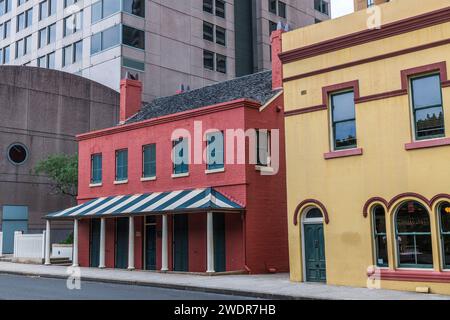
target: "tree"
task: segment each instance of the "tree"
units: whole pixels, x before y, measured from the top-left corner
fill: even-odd
[[[73,155],[58,154],[54,155],[50,155],[47,159],[39,161],[35,168],[36,174],[45,174],[52,182],[52,193],[57,194],[64,194],[76,198],[77,194],[78,176],[78,155]]]

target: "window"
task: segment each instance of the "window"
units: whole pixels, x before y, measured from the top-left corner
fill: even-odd
[[[408,201],[401,205],[398,210],[395,218],[398,261],[400,267],[427,268],[432,268],[433,264],[430,221],[428,211],[420,203],[413,201]]]
[[[227,73],[227,60],[226,56],[220,55],[221,54],[216,54],[216,71],[222,73]]]
[[[203,22],[203,39],[206,40],[213,42],[214,40],[214,25],[207,22]]]
[[[268,0],[268,8],[270,13],[277,15],[283,18],[286,18],[286,5],[284,2],[277,0]]]
[[[355,108],[354,101],[354,91],[338,93],[331,95],[332,128],[333,134],[333,144],[334,150],[346,149],[351,148],[355,148],[357,144],[356,133]]]
[[[147,178],[156,177],[156,144],[148,144],[150,145],[143,146],[143,171],[142,176],[143,178]]]
[[[283,18],[284,18],[288,17],[286,15],[286,4],[280,1],[278,3],[278,15]]]
[[[78,2],[78,0],[64,0],[64,6],[65,8]]]
[[[102,183],[102,154],[94,154],[92,155],[91,156],[91,183],[93,184],[97,184]]]
[[[11,21],[10,20],[6,21],[3,25],[3,29],[4,33],[3,35],[3,39],[8,38],[10,36],[11,28]]]
[[[207,12],[212,14],[213,12],[213,0],[203,0],[203,11]]]
[[[223,27],[216,26],[216,33],[215,31],[216,39],[216,43],[221,45],[226,46],[226,29],[222,28]]]
[[[415,130],[415,136],[416,140],[420,140],[441,137],[445,135],[443,108],[440,75],[438,74],[432,74],[411,79],[411,92],[414,124]]]
[[[39,30],[38,36],[39,38],[39,44],[38,48],[41,48],[47,45],[47,28],[42,28],[44,29]]]
[[[373,213],[373,228],[375,247],[375,257],[376,261],[375,262],[377,266],[382,267],[388,267],[387,241],[386,228],[385,211],[383,207],[378,205],[374,208]]]
[[[56,12],[57,6],[57,0],[45,0],[39,4],[39,20],[42,20],[55,14]]]
[[[52,24],[47,27],[39,30],[38,36],[39,40],[39,44],[38,48],[41,48],[47,45],[56,41],[56,23]]]
[[[8,149],[7,153],[8,159],[12,164],[16,165],[20,165],[24,163],[27,160],[28,156],[28,151],[26,147],[22,144],[18,143],[16,143],[9,146]]]
[[[17,6],[19,6],[27,2],[29,0],[17,0]]]
[[[277,0],[269,0],[269,12],[274,13],[272,14],[277,14]]]
[[[123,0],[123,11],[140,17],[145,17],[145,0]]]
[[[6,14],[7,13],[11,10],[12,6],[12,0],[0,0],[0,15]]]
[[[367,0],[367,7],[370,7],[374,5],[374,0]]]
[[[39,57],[37,61],[37,66],[41,68],[47,68],[54,69],[55,67],[55,52],[52,52],[48,54],[40,57]]]
[[[55,23],[48,26],[48,44],[53,43],[56,41],[56,23]]]
[[[136,60],[125,57],[123,57],[122,60],[122,66],[128,68],[140,71],[145,71],[145,63],[141,61]]]
[[[129,46],[140,49],[145,50],[145,32],[125,25],[124,25],[122,27],[122,43]]]
[[[117,25],[96,34],[91,37],[91,55],[96,53],[110,48],[120,44],[120,25]]]
[[[271,33],[277,30],[277,23],[273,22],[274,21],[269,21],[269,35],[273,34]]]
[[[214,14],[219,17],[224,18],[225,18],[226,14],[225,2],[221,0],[203,0],[203,11],[212,14]]]
[[[10,46],[7,46],[3,48],[3,64],[9,63],[10,61]]]
[[[73,63],[75,63],[81,61],[82,59],[83,44],[82,40],[79,41],[74,43],[73,46]]]
[[[256,161],[258,166],[270,166],[270,131],[266,129],[256,129]]]
[[[83,11],[81,11],[76,13],[65,18],[64,19],[64,36],[66,36],[77,32],[81,30],[83,22]]]
[[[177,140],[173,140],[173,173],[176,174],[181,174],[188,173],[189,171],[189,166],[188,164],[189,160],[188,155],[189,157],[188,148],[188,138],[184,138],[182,137]]]
[[[72,49],[73,45],[70,45],[63,48],[63,57],[62,66],[64,67],[71,64],[72,62],[72,56],[73,58]]]
[[[439,206],[439,219],[440,225],[441,243],[442,249],[443,263],[444,269],[450,269],[450,202],[445,202]]]
[[[27,28],[31,26],[32,25],[33,17],[33,10],[32,8],[28,10],[27,10],[25,14],[26,15],[25,28]]]
[[[126,150],[120,150],[116,151],[116,175],[115,180],[118,181],[124,181],[128,179],[128,150],[124,149]]]
[[[46,56],[42,56],[38,58],[37,62],[37,66],[41,68],[46,68]]]
[[[211,70],[214,70],[214,53],[206,50],[204,50],[204,68]]]
[[[94,23],[98,21],[116,13],[120,11],[120,1],[114,0],[101,0],[94,3],[91,8],[92,14],[91,13],[92,19],[92,23]]]
[[[30,54],[32,50],[32,36],[30,35],[29,37],[28,35],[25,39],[24,55]]]
[[[23,56],[24,52],[24,39],[22,39],[17,41],[16,40],[15,57],[15,58],[19,58],[19,57]]]
[[[22,13],[18,15],[16,21],[17,21],[16,30],[17,32],[25,28],[25,22],[26,18],[25,17],[25,13]]]
[[[206,140],[207,148],[206,152],[207,170],[215,170],[224,168],[224,137],[223,132],[213,132],[206,135]]]
[[[315,10],[326,15],[329,15],[328,4],[326,1],[322,0],[314,0],[314,6]]]

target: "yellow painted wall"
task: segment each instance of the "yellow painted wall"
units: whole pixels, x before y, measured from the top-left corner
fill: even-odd
[[[371,197],[379,196],[389,200],[396,195],[406,192],[420,193],[429,199],[438,193],[450,193],[450,146],[406,151],[404,145],[412,141],[409,96],[404,95],[386,99],[356,104],[356,124],[358,147],[363,149],[363,155],[329,160],[324,160],[324,153],[330,151],[329,113],[325,110],[286,117],[288,210],[291,280],[303,281],[301,242],[301,224],[294,226],[293,217],[296,206],[305,199],[312,198],[321,201],[329,211],[330,223],[325,228],[325,245],[328,283],[338,285],[366,286],[368,266],[374,265],[371,224],[370,218],[364,218],[362,213],[365,202]],[[450,44],[395,57],[284,83],[286,111],[322,104],[321,87],[359,79],[361,97],[364,96],[401,89],[400,70],[446,61],[450,72]],[[355,47],[290,63],[284,65],[285,78],[291,76],[410,47],[450,38],[450,24],[446,23]],[[306,43],[318,42],[328,30],[333,30],[333,36],[339,36],[339,31],[346,32],[354,19],[357,28],[361,16],[360,12],[345,17],[345,23],[341,20],[325,22],[314,27],[318,34],[316,39],[311,33],[306,41],[303,37],[309,30],[296,30],[283,35],[284,50],[302,47]],[[449,6],[448,0],[429,0],[426,4],[421,0],[397,0],[383,6],[390,17],[394,16],[393,10],[408,7],[405,11],[396,13],[397,19],[402,19],[412,12],[421,13]],[[393,281],[382,281],[382,288],[413,290],[419,286],[429,286],[433,292],[450,294],[450,284],[416,283]],[[446,131],[446,137],[450,137],[450,87],[442,88]],[[431,220],[433,231],[433,252],[436,271],[440,268],[436,218],[434,213]],[[395,268],[395,249],[393,245],[389,248],[390,268]],[[393,229],[391,215],[387,227]],[[305,89],[308,94],[300,95]],[[388,213],[393,214],[395,208]]]

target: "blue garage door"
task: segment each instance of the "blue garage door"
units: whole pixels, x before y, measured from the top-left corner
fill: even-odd
[[[3,253],[9,254],[13,253],[14,247],[14,231],[23,231],[25,234],[28,230],[28,207],[24,206],[3,206],[2,226],[3,236]]]

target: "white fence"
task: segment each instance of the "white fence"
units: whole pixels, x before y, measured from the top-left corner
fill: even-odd
[[[0,257],[3,255],[2,251],[3,245],[3,234],[4,233],[0,232]]]
[[[45,231],[40,234],[23,234],[22,231],[16,231],[14,234],[14,258],[39,259],[44,259],[45,255]]]

